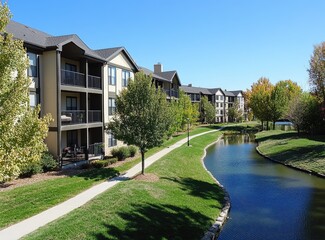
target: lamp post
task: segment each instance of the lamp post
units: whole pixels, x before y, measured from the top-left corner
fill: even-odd
[[[187,125],[188,139],[187,144],[189,147],[189,118],[187,118]]]

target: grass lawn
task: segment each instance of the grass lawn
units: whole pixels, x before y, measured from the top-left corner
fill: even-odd
[[[90,187],[129,169],[141,161],[140,156],[139,158],[115,168],[94,169],[72,177],[58,178],[35,183],[30,185],[19,187],[11,190],[0,192],[0,200],[1,204],[0,213],[0,229],[25,219],[43,211],[74,196]],[[146,157],[152,155],[162,149],[173,144],[181,139],[186,137],[187,133],[184,133],[167,141],[162,146],[151,149],[146,153]],[[192,135],[210,130],[214,127],[205,126],[207,127],[199,127],[194,129],[190,134]]]
[[[123,182],[102,194],[87,204],[62,218],[49,224],[32,234],[25,239],[199,239],[214,221],[222,206],[223,193],[203,167],[200,160],[203,154],[204,147],[213,142],[223,133],[215,132],[191,140],[191,147],[184,145],[168,154],[148,168],[146,171],[160,178],[156,181],[131,180]]]
[[[279,130],[273,131],[264,131],[256,134],[256,139],[259,143],[259,150],[265,155],[272,158],[287,164],[304,169],[322,174],[325,174],[325,136],[312,136],[303,135],[299,137],[295,131],[286,132]]]

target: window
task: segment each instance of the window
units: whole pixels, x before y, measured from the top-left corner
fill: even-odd
[[[223,96],[220,96],[220,100],[223,100]]]
[[[217,94],[216,99],[217,100],[219,100],[219,96]]]
[[[217,101],[216,106],[217,107],[219,107],[219,103]]]
[[[37,66],[38,68],[37,59],[37,55],[33,53],[28,52],[27,55],[29,59],[29,65],[28,72],[28,76],[33,77],[37,77],[38,75]]]
[[[223,114],[223,110],[220,110],[220,114]]]
[[[108,145],[109,147],[116,146],[117,145],[117,141],[114,136],[111,132],[109,132],[108,137]]]
[[[123,87],[127,87],[129,78],[130,78],[130,72],[125,70],[122,70],[122,85]]]
[[[109,84],[112,85],[116,85],[116,68],[114,67],[110,67],[108,68],[109,70]]]
[[[66,110],[77,110],[77,98],[75,97],[66,97]]]
[[[223,103],[220,103],[220,107],[223,107]]]
[[[77,66],[73,64],[65,63],[65,70],[75,72],[77,72]]]
[[[115,114],[116,109],[116,105],[115,98],[109,98],[109,115],[111,115]]]
[[[37,98],[37,94],[35,93],[30,93],[29,97],[30,101],[30,106],[33,108],[35,108],[38,103]]]

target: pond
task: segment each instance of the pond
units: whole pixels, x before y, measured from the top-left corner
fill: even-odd
[[[248,135],[231,135],[225,137],[218,142],[207,149],[207,155],[205,159],[205,166],[214,176],[227,190],[231,199],[231,209],[229,218],[219,236],[218,240],[251,239],[279,239],[312,240],[325,239],[325,179],[309,175],[270,161],[258,155],[255,149],[256,145]]]

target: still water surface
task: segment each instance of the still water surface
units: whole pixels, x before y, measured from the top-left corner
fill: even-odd
[[[325,179],[323,179],[303,173],[265,159],[256,153],[255,149],[256,145],[247,135],[227,136],[207,149],[207,155],[205,159],[205,164],[207,168],[219,181],[228,190],[231,200],[231,206],[230,217],[219,236],[219,240],[231,240],[238,239],[242,240],[251,239],[261,239],[265,240],[270,239],[320,240],[325,240]]]

